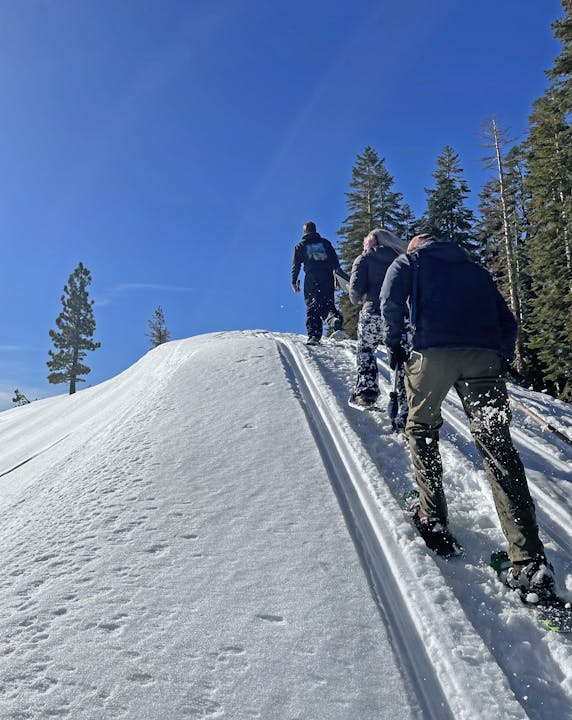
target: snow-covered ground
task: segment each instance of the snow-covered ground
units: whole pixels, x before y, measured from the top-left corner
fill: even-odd
[[[120,376],[95,387],[0,413],[0,719],[22,720],[60,717],[74,720],[223,718],[277,720],[367,720],[413,718],[472,720],[572,718],[572,637],[541,631],[531,614],[501,587],[487,563],[491,552],[504,546],[489,489],[458,400],[448,397],[441,443],[452,529],[466,549],[465,558],[445,561],[430,554],[397,503],[411,483],[410,459],[403,437],[392,435],[385,414],[362,413],[346,405],[354,379],[353,345],[350,341],[308,349],[300,336],[251,331],[207,335],[161,345]],[[516,409],[513,435],[527,469],[543,537],[563,594],[572,597],[572,449]],[[543,395],[511,387],[512,394],[572,437],[572,407]],[[379,353],[380,385],[389,390],[385,356]]]

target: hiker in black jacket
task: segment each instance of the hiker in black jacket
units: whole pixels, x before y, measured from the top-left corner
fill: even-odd
[[[306,324],[308,335],[307,344],[314,345],[320,342],[323,330],[323,320],[327,323],[332,334],[337,335],[342,335],[343,317],[334,304],[334,270],[339,269],[339,261],[335,250],[330,242],[319,235],[314,222],[309,221],[304,224],[303,228],[304,234],[302,240],[295,246],[292,263],[291,281],[294,292],[300,292],[299,274],[302,266],[304,267],[304,297],[306,305]]]
[[[362,304],[359,316],[356,359],[357,369],[357,377],[355,389],[350,398],[350,404],[368,407],[376,403],[379,393],[377,361],[374,353],[382,340],[382,322],[379,295],[388,268],[398,255],[405,252],[406,244],[384,228],[375,228],[364,239],[364,252],[357,257],[353,264],[348,288],[350,301],[354,304]],[[404,371],[402,366],[394,371],[397,375],[397,394],[399,399],[397,416],[392,419],[395,429],[404,429],[407,413],[407,405],[403,381]]]
[[[391,365],[404,360],[409,411],[406,429],[419,495],[419,503],[414,516],[416,526],[429,547],[445,554],[454,540],[447,529],[448,509],[442,481],[443,470],[439,448],[439,431],[443,423],[441,407],[450,389],[454,387],[470,423],[470,429],[482,459],[512,563],[505,583],[520,591],[522,599],[530,604],[550,602],[554,595],[553,569],[546,558],[538,530],[534,504],[530,494],[523,464],[512,442],[509,428],[511,414],[502,366],[513,359],[517,328],[516,321],[487,271],[469,258],[463,250],[452,242],[438,241],[426,234],[414,238],[411,243],[412,251],[398,257],[388,269],[381,291],[381,310],[384,321],[384,339]],[[411,312],[412,352],[402,347],[404,315]]]

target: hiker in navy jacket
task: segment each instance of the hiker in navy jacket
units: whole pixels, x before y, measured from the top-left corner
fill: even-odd
[[[488,272],[484,268],[469,260],[465,252],[454,243],[432,241],[416,251],[399,257],[388,272],[387,281],[381,295],[386,328],[383,340],[390,350],[396,349],[398,353],[404,326],[403,308],[411,296],[416,302],[411,316],[415,329],[412,341],[414,351],[432,347],[480,348],[494,350],[505,360],[513,360],[517,329],[516,322]],[[412,268],[415,263],[418,268],[417,279],[417,297],[412,286],[413,278]]]
[[[321,237],[317,232],[315,223],[309,221],[304,224],[303,228],[304,234],[301,241],[295,247],[292,262],[291,282],[294,292],[300,292],[299,273],[304,266],[304,297],[306,305],[306,324],[308,335],[308,344],[317,344],[321,340],[323,329],[323,320],[327,323],[332,333],[341,333],[343,323],[343,319],[334,302],[334,271],[340,267],[339,260],[335,250],[329,240]]]
[[[406,244],[385,228],[375,228],[364,238],[363,251],[355,260],[352,267],[348,289],[350,301],[354,304],[362,304],[358,323],[356,360],[357,376],[355,389],[350,398],[350,403],[368,407],[376,403],[379,393],[377,362],[375,352],[382,339],[382,322],[379,297],[382,284],[388,269],[397,256],[405,251]],[[404,371],[400,368],[395,370],[397,377],[399,403],[397,416],[392,419],[395,429],[404,429],[407,412],[407,407],[403,381]]]
[[[552,567],[547,563],[522,462],[512,442],[509,429],[511,416],[506,386],[502,373],[503,364],[513,359],[517,326],[515,320],[489,274],[484,268],[471,261],[464,251],[453,243],[436,241],[428,234],[413,239],[417,249],[396,259],[387,272],[381,291],[381,310],[384,321],[384,339],[392,365],[404,360],[409,413],[406,428],[419,495],[419,504],[414,517],[416,526],[429,547],[438,548],[433,539],[438,536],[452,538],[447,530],[448,510],[442,483],[442,467],[439,449],[439,430],[442,425],[441,406],[450,388],[454,387],[461,400],[490,484],[502,529],[507,539],[512,563],[507,584],[526,593],[529,602],[541,602],[555,593]],[[401,344],[405,313],[411,316],[413,350],[409,356]]]

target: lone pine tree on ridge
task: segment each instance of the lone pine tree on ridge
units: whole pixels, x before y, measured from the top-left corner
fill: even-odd
[[[89,299],[87,287],[91,284],[91,273],[81,262],[69,277],[61,299],[63,308],[56,320],[57,330],[50,330],[49,334],[57,351],[49,350],[50,360],[46,361],[50,371],[48,381],[53,384],[69,383],[69,394],[76,393],[76,384],[85,380],[79,376],[88,374],[92,369],[82,363],[87,351],[92,351],[100,347],[100,343],[92,340],[96,325],[93,310],[94,301]]]

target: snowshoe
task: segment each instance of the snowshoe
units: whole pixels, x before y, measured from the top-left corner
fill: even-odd
[[[572,604],[556,594],[552,566],[543,558],[536,559],[525,565],[514,566],[505,550],[491,554],[490,564],[503,584],[517,595],[522,603],[528,608],[535,613],[538,624],[542,627],[553,632],[568,633],[572,632]]]
[[[309,337],[306,342],[306,345],[309,346],[315,346],[320,344],[320,340],[319,338]]]
[[[349,337],[344,331],[340,329],[340,330],[333,331],[329,337],[330,340],[339,341],[344,340],[349,338]]]
[[[352,393],[348,401],[350,406],[360,410],[379,410],[380,408],[376,404],[379,394],[379,392],[373,389],[369,389],[358,393]]]
[[[419,515],[419,493],[415,490],[406,492],[402,499],[402,507],[411,517],[416,528],[422,538],[429,549],[441,557],[448,558],[462,556],[464,553],[464,549],[448,529],[447,526],[437,521]]]
[[[401,418],[397,418],[392,420],[392,428],[395,433],[405,433],[406,421],[406,419]]]

